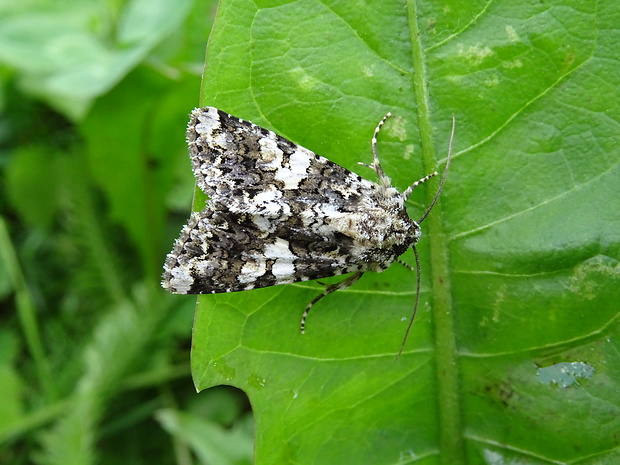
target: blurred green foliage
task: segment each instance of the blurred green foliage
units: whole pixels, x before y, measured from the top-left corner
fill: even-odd
[[[189,111],[197,105],[206,45],[217,1],[172,0],[24,1],[5,0],[0,2],[0,299],[0,464],[91,464],[195,463],[251,463],[253,424],[246,398],[240,391],[222,388],[197,396],[189,375],[189,340],[195,297],[171,297],[158,287],[163,259],[188,214],[193,184],[183,135]]]

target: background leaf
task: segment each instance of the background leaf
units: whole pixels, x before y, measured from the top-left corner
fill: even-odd
[[[379,148],[385,170],[401,190],[444,162],[452,114],[457,120],[454,161],[440,202],[423,225],[424,234],[419,249],[423,264],[421,308],[402,357],[393,363],[412,308],[415,276],[397,265],[380,275],[368,273],[354,288],[329,296],[311,311],[306,336],[298,334],[298,320],[304,307],[321,289],[315,284],[300,284],[201,298],[194,327],[193,374],[198,389],[228,383],[248,393],[256,418],[256,463],[522,463],[616,463],[620,401],[618,356],[620,189],[618,145],[618,67],[614,53],[620,17],[612,1],[472,2],[462,6],[453,2],[269,1],[222,0],[208,49],[202,102],[262,125],[366,177],[373,175],[355,163],[371,161],[370,138],[377,122],[389,110],[395,115],[380,135]],[[575,361],[593,369],[568,388],[539,380],[537,368]],[[411,217],[420,217],[438,185],[431,183],[415,192],[410,203]]]
[[[5,12],[0,22],[0,60],[25,71],[19,83],[27,90],[46,99],[54,106],[76,119],[83,117],[88,110],[92,100],[108,91],[145,58],[159,42],[182,24],[192,5],[192,0],[179,0],[172,2],[165,0],[132,0],[114,5],[101,2],[76,2],[70,10],[61,2],[40,2],[39,8],[32,8],[36,2],[26,2],[18,6],[0,4],[0,10]]]
[[[206,43],[216,4],[210,1],[29,0],[22,2],[0,0],[0,293],[2,299],[0,317],[0,464],[187,464],[205,455],[196,444],[194,423],[169,429],[156,421],[157,411],[177,412],[179,418],[199,418],[214,431],[231,429],[236,433],[219,435],[218,445],[249,463],[252,419],[246,397],[238,390],[219,388],[197,397],[189,372],[189,334],[196,298],[168,295],[159,285],[163,260],[186,216],[194,188],[183,135],[189,111],[197,102]],[[234,449],[242,441],[246,448]]]

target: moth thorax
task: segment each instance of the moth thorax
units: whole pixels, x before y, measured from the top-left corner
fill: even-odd
[[[378,247],[387,249],[400,244],[408,246],[418,241],[420,234],[420,229],[416,222],[410,219],[403,210],[402,213],[396,216],[380,209],[375,209],[360,217],[357,227],[361,237],[366,237],[373,247]]]

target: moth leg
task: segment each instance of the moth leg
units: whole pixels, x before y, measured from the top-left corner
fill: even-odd
[[[415,268],[411,265],[399,259],[395,260],[400,264],[413,271],[414,269]]]
[[[415,188],[424,182],[430,179],[438,174],[438,172],[436,171],[426,176],[415,182],[405,190],[402,194],[405,200],[408,200],[411,194]]]
[[[351,286],[361,278],[364,273],[362,272],[356,272],[356,273],[347,278],[340,282],[332,285],[326,285],[325,290],[310,302],[307,306],[303,314],[301,319],[300,328],[301,334],[305,334],[305,328],[307,316],[311,308],[315,304],[324,297],[338,290],[345,289]]]
[[[452,122],[452,129],[449,142],[447,159],[443,174],[437,191],[431,203],[427,208],[425,212],[418,222],[421,223],[431,211],[437,200],[442,190],[450,164],[452,156],[452,151],[455,128],[455,119],[453,115]],[[427,176],[426,176],[413,184],[402,193],[405,200],[408,200],[412,192],[418,185],[431,178],[437,175],[437,172],[434,172]]]

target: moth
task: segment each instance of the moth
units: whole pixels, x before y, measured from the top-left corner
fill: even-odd
[[[419,220],[414,221],[407,215],[405,204],[416,187],[438,173],[432,173],[415,182],[402,193],[392,186],[378,159],[377,137],[390,112],[376,126],[372,139],[373,163],[367,166],[377,174],[378,182],[371,182],[315,153],[272,132],[213,107],[193,109],[187,130],[187,139],[193,171],[198,185],[209,197],[204,210],[192,214],[165,261],[162,287],[175,294],[201,294],[233,292],[316,279],[351,273],[337,284],[326,285],[325,290],[308,304],[302,315],[300,329],[304,333],[308,314],[313,305],[328,294],[351,286],[367,271],[381,272],[395,262],[410,246],[414,251],[417,275],[416,295],[413,313],[401,347],[402,351],[418,306],[420,283],[420,265],[416,245],[421,235],[420,225],[436,203],[449,166],[452,140],[444,173],[433,201]]]

